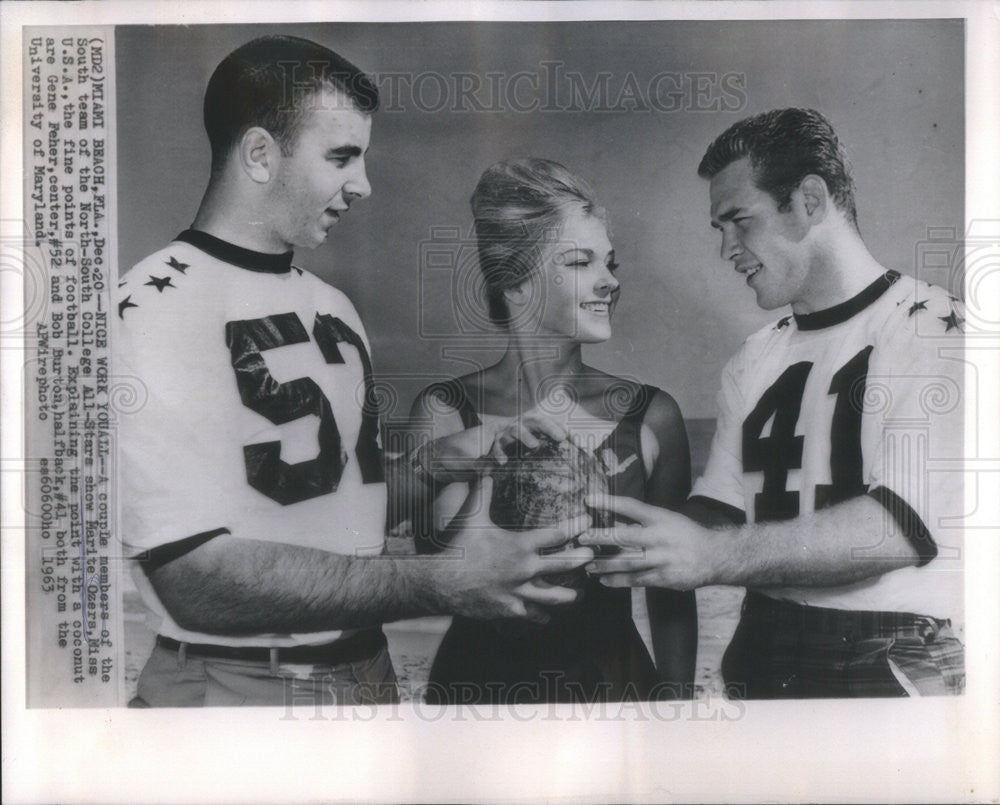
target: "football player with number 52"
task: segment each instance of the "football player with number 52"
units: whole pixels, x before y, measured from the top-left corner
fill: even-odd
[[[121,415],[122,517],[125,542],[137,560],[136,584],[156,619],[157,644],[139,679],[136,706],[386,704],[399,696],[380,623],[424,614],[457,613],[483,617],[540,615],[539,606],[572,602],[573,590],[528,583],[541,572],[571,571],[593,556],[588,548],[542,558],[539,550],[564,544],[587,526],[586,517],[521,534],[507,533],[490,524],[485,504],[454,524],[459,558],[395,558],[382,555],[386,493],[368,342],[359,316],[345,295],[293,264],[293,248],[316,248],[351,205],[371,192],[364,164],[379,94],[371,80],[352,64],[323,46],[294,37],[264,37],[238,48],[221,62],[208,83],[203,115],[212,150],[211,179],[192,227],[127,272],[119,292],[114,373],[139,381],[137,409]]]

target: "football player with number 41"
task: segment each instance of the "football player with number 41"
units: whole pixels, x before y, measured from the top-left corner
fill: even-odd
[[[481,617],[542,615],[537,607],[574,601],[575,590],[529,583],[537,574],[572,570],[593,556],[588,548],[542,557],[539,551],[563,545],[588,525],[586,517],[515,535],[492,526],[483,505],[453,524],[460,558],[395,558],[383,555],[386,493],[368,342],[360,318],[345,295],[293,264],[293,248],[316,248],[351,205],[371,192],[364,164],[379,94],[371,80],[352,64],[323,46],[293,37],[264,37],[238,48],[219,64],[205,91],[204,120],[212,147],[212,174],[193,226],[129,271],[120,285],[114,374],[135,379],[140,390],[134,410],[121,413],[122,536],[138,566],[134,577],[158,629],[157,644],[140,677],[135,706],[270,705],[341,705],[396,702],[399,694],[380,624],[404,617],[449,612]]]
[[[717,428],[706,469],[680,515],[620,497],[599,504],[637,523],[584,536],[582,543],[610,542],[639,549],[596,560],[589,569],[610,586],[660,586],[684,590],[718,583],[747,587],[740,623],[722,662],[728,695],[751,698],[890,696],[960,693],[964,685],[964,652],[956,633],[962,617],[963,306],[945,290],[883,268],[866,248],[857,225],[853,184],[842,148],[829,122],[816,111],[791,108],[762,113],[733,125],[711,144],[697,171],[710,182],[711,223],[722,235],[721,255],[743,276],[764,310],[790,305],[792,313],[749,337],[723,371]]]

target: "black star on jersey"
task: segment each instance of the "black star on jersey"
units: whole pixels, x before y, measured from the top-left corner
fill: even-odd
[[[956,311],[952,310],[949,316],[945,317],[937,317],[945,323],[945,332],[947,332],[954,328],[962,332],[961,325],[964,323],[965,319],[959,316]]]
[[[175,257],[171,256],[169,260],[165,262],[170,267],[184,274],[189,265],[178,261]]]
[[[156,288],[158,292],[162,293],[163,289],[166,287],[177,288],[172,283],[171,277],[155,277],[150,274],[150,281],[145,284]]]
[[[118,308],[119,317],[123,319],[123,314],[125,310],[131,307],[138,307],[138,305],[130,302],[130,295],[128,295],[119,303]]]
[[[911,317],[917,312],[922,310],[926,310],[927,300],[914,302],[908,310],[908,316]]]

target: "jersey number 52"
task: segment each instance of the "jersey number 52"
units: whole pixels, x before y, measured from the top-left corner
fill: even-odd
[[[274,348],[311,341],[298,315],[292,312],[256,319],[233,321],[226,323],[226,342],[231,352],[231,360],[243,404],[278,425],[311,415],[319,417],[318,440],[320,449],[316,458],[294,464],[282,462],[280,440],[244,446],[247,481],[251,486],[284,506],[334,492],[337,488],[348,460],[329,400],[313,379],[305,376],[279,384],[271,375],[261,353]],[[361,337],[337,317],[317,314],[311,332],[326,364],[344,364],[338,343],[347,343],[356,349],[363,365],[365,393],[362,421],[355,450],[364,484],[383,481],[382,455],[378,442],[378,408],[374,396],[371,360]]]

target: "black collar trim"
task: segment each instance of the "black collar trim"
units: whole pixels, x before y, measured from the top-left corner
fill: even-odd
[[[255,272],[282,274],[289,272],[292,266],[293,252],[278,254],[263,253],[244,248],[230,243],[200,230],[188,229],[179,234],[174,240],[188,243],[218,259]]]
[[[890,270],[854,297],[836,305],[826,309],[807,314],[793,314],[799,331],[818,330],[842,323],[848,320],[882,296],[901,276],[899,272]]]

